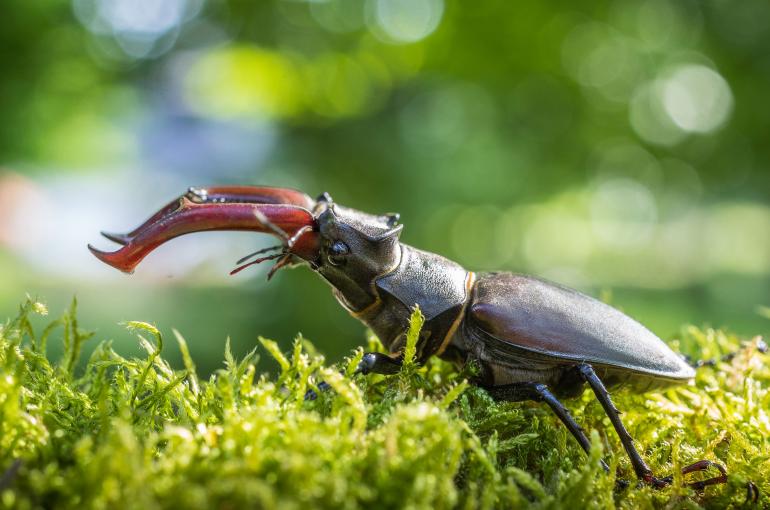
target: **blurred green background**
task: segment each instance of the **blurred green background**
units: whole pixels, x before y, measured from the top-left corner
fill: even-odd
[[[596,1],[587,6],[547,1],[476,2],[442,0],[4,0],[0,36],[0,317],[12,314],[26,293],[46,300],[55,314],[77,293],[83,325],[114,341],[122,353],[136,351],[136,341],[116,323],[126,319],[155,322],[167,334],[173,326],[183,333],[202,372],[217,368],[227,335],[238,355],[252,348],[259,333],[287,344],[300,331],[333,360],[363,342],[363,327],[339,307],[324,283],[307,270],[282,271],[268,285],[265,266],[228,277],[235,260],[272,240],[248,233],[207,233],[174,240],[151,255],[131,278],[97,262],[85,249],[88,241],[108,249],[98,230],[127,231],[191,185],[233,183],[293,186],[314,196],[326,190],[340,203],[374,213],[401,212],[405,242],[448,256],[475,270],[502,269],[533,273],[607,298],[667,339],[684,323],[709,324],[748,334],[767,331],[769,322],[757,313],[757,305],[770,304],[770,4],[765,0]]]

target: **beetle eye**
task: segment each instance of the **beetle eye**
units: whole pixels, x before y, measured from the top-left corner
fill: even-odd
[[[348,245],[342,241],[335,241],[330,247],[328,251],[328,260],[331,265],[335,266],[339,266],[343,265],[346,261],[347,256],[350,252]]]

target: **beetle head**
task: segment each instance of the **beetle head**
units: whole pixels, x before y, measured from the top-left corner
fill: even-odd
[[[352,311],[359,311],[375,301],[377,296],[374,290],[375,279],[392,271],[400,263],[401,253],[399,237],[403,225],[398,225],[398,215],[392,214],[379,216],[369,214],[335,204],[326,196],[321,196],[315,209],[320,248],[318,256],[310,265],[336,289],[338,298]]]

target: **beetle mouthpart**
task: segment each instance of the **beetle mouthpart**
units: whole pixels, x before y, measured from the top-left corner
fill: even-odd
[[[247,255],[236,261],[236,265],[242,264],[248,260],[256,256],[273,251],[283,250],[285,246],[281,245],[276,245],[278,246],[273,246],[265,248],[260,249]]]
[[[116,252],[104,252],[89,245],[89,250],[102,261],[124,272],[131,273],[144,257],[163,243],[181,235],[195,232],[220,230],[253,231],[274,234],[282,240],[285,247],[285,255],[295,255],[309,261],[315,259],[320,248],[319,235],[314,231],[315,221],[309,210],[297,203],[310,204],[314,203],[307,196],[296,191],[279,188],[230,187],[222,188],[192,189],[175,201],[167,205],[136,229],[125,235],[103,233],[106,237],[122,245]]]
[[[251,266],[259,264],[266,261],[273,260],[283,257],[287,255],[284,251],[280,253],[274,254],[256,259],[249,262],[241,265],[232,270],[229,274],[232,276]]]
[[[279,245],[258,250],[238,260],[235,264],[241,264],[230,272],[231,276],[236,274],[250,266],[257,265],[263,262],[271,260],[280,259],[269,271],[267,276],[268,282],[278,270],[291,263],[293,255],[292,250],[302,236],[306,233],[312,231],[312,227],[308,225],[299,229],[293,236],[286,238],[285,232],[280,231],[279,237],[285,237],[285,245]],[[247,260],[257,255],[276,250],[281,250],[280,253],[274,254],[259,258],[247,263],[243,264]],[[279,228],[272,225],[275,230]]]

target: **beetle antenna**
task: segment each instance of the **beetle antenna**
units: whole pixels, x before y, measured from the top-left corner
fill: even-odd
[[[237,267],[229,273],[231,276],[236,274],[250,266],[258,264],[268,260],[272,260],[286,256],[285,252],[280,252],[282,253],[275,254],[260,258],[250,262]]]
[[[268,252],[282,249],[284,247],[281,245],[277,245],[258,250],[243,257],[236,262],[236,265],[241,264],[253,257]]]
[[[272,278],[277,271],[283,267],[289,264],[292,258],[292,254],[287,253],[277,262],[273,266],[268,273],[267,277],[268,281]]]
[[[238,260],[236,264],[243,264],[237,267],[230,272],[230,275],[234,275],[250,266],[258,264],[268,260],[272,260],[284,257],[273,266],[268,274],[268,280],[272,278],[276,271],[290,262],[292,254],[288,252],[302,235],[313,228],[311,225],[307,225],[297,230],[295,234],[290,237],[281,229],[270,222],[265,218],[258,216],[262,213],[257,212],[257,219],[273,230],[278,229],[282,235],[286,240],[286,245],[280,245],[264,248],[247,255]],[[279,253],[270,255],[256,259],[246,264],[243,263],[255,256],[275,250],[284,250]]]

